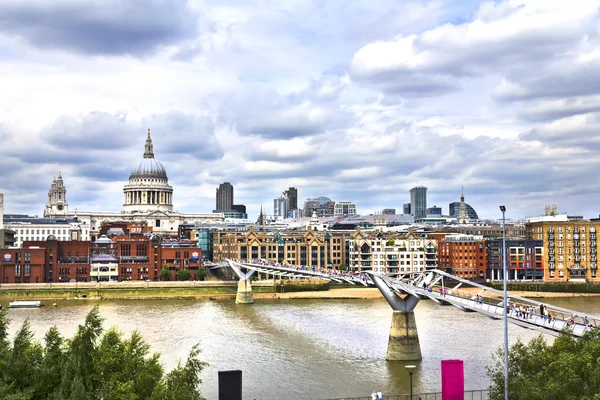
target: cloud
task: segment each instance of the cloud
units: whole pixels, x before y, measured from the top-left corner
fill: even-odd
[[[0,33],[21,38],[36,47],[43,49],[57,49],[92,55],[125,55],[144,56],[154,52],[157,48],[184,40],[193,36],[198,28],[196,15],[188,6],[186,0],[161,0],[148,2],[140,0],[93,0],[84,3],[72,0],[58,0],[51,3],[39,2],[33,3],[9,0],[0,2]]]
[[[461,81],[491,72],[502,73],[522,69],[532,63],[542,63],[568,51],[574,46],[578,45],[585,34],[592,33],[598,27],[598,6],[589,1],[561,2],[534,1],[523,3],[515,1],[498,3],[488,2],[483,3],[471,21],[460,24],[449,23],[418,33],[397,36],[394,40],[379,41],[365,45],[356,52],[350,61],[349,72],[354,80],[374,87],[388,94],[401,94],[410,97],[420,94],[424,96],[433,96],[459,90]]]
[[[303,90],[285,95],[272,90],[236,93],[224,99],[221,111],[222,115],[233,125],[240,135],[258,136],[271,139],[291,139],[299,137],[321,134],[328,130],[341,128],[351,123],[352,115],[344,110],[335,101],[345,86],[339,77],[325,77],[320,80],[313,82]]]
[[[335,3],[287,2],[274,6],[267,3],[230,1],[122,2],[79,2],[62,0],[50,6],[14,1],[0,3],[0,87],[0,186],[11,212],[41,213],[52,176],[62,169],[71,209],[122,210],[122,187],[142,156],[147,129],[151,128],[155,157],[164,164],[175,192],[175,209],[188,212],[210,212],[214,207],[214,188],[226,180],[235,184],[236,202],[246,204],[252,217],[290,185],[299,188],[300,204],[305,198],[321,196],[356,202],[361,213],[397,208],[409,201],[408,189],[420,184],[429,187],[429,204],[445,205],[460,198],[460,187],[465,185],[467,200],[483,217],[498,217],[498,198],[516,218],[542,213],[545,202],[557,203],[561,210],[588,216],[598,214],[595,196],[600,186],[591,179],[600,167],[597,160],[600,99],[598,7],[595,1],[460,1],[399,4],[392,0]]]
[[[222,158],[224,154],[224,150],[215,135],[215,124],[212,117],[206,116],[199,116],[176,111],[171,111],[166,113],[156,114],[142,119],[142,124],[152,127],[153,137],[159,138],[163,143],[160,148],[161,153],[165,153],[170,156],[188,155],[195,159],[210,160],[214,160]]]
[[[134,130],[132,126],[128,124],[126,115],[121,113],[116,115],[100,112],[93,112],[88,114],[79,116],[61,116],[49,126],[42,129],[41,134],[41,138],[49,145],[64,149],[67,148],[80,150],[85,149],[114,149],[121,148],[129,143],[134,134]]]

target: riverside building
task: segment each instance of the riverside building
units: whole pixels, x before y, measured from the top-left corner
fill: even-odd
[[[584,220],[580,217],[574,217],[563,214],[549,215],[529,219],[525,225],[528,239],[543,241],[544,245],[542,261],[544,268],[544,281],[553,282],[572,282],[576,283],[599,282],[598,266],[597,234],[600,230],[600,221]]]
[[[345,243],[349,235],[339,233],[315,231],[309,226],[305,232],[289,231],[256,231],[252,225],[247,229],[232,231],[213,231],[213,261],[218,262],[228,259],[263,259],[274,262],[291,265],[313,266],[323,268],[338,268],[347,265]]]
[[[0,249],[0,283],[12,283],[79,282],[155,281],[159,280],[161,269],[167,267],[171,273],[170,280],[174,280],[178,271],[182,269],[189,270],[193,280],[200,279],[199,271],[201,267],[202,251],[193,240],[170,238],[161,238],[146,231],[142,233],[116,227],[108,228],[104,225],[101,230],[106,233],[93,242],[76,240],[60,241],[52,234],[45,240],[24,242],[21,248]]]
[[[350,269],[357,272],[370,270],[375,272],[388,274],[419,273],[437,267],[437,245],[436,241],[416,234],[410,229],[407,235],[396,238],[378,231],[364,232],[358,227],[349,243],[349,261]]]

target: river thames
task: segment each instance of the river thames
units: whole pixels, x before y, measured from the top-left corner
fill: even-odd
[[[87,301],[59,302],[57,308],[45,307],[38,309],[11,309],[8,313],[12,320],[10,328],[11,338],[27,316],[38,339],[42,339],[49,327],[55,324],[63,335],[71,337],[92,306],[99,303],[101,314],[105,319],[105,329],[114,324],[127,335],[137,328],[156,352],[161,353],[161,359],[167,370],[173,368],[179,359],[184,360],[194,343],[200,343],[202,350],[201,359],[211,364],[203,373],[202,393],[208,399],[216,399],[218,392],[218,370],[243,370],[243,391],[245,399],[317,399],[368,396],[375,388],[387,394],[408,393],[409,386],[405,363],[385,361],[392,310],[383,299],[370,300],[258,300],[254,305],[237,305],[232,301],[176,301],[172,300],[107,302]],[[422,362],[410,362],[417,365],[413,378],[414,392],[441,391],[440,359],[464,359],[466,389],[484,389],[490,384],[485,369],[491,362],[491,353],[503,344],[502,320],[491,320],[475,313],[464,313],[450,306],[442,307],[430,301],[421,301],[415,311],[423,358]],[[593,314],[600,314],[600,298],[596,297],[547,299],[551,304]],[[509,332],[511,344],[517,339],[528,340],[539,333],[510,325]]]

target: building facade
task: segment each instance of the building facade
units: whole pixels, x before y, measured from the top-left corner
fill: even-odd
[[[600,278],[597,273],[598,267],[597,234],[600,228],[600,222],[577,219],[571,219],[565,215],[556,215],[530,219],[526,224],[527,239],[542,240],[544,244],[543,254],[544,280],[551,282],[598,282]]]
[[[231,210],[234,203],[234,187],[229,182],[225,182],[220,184],[216,191],[216,210]]]
[[[387,236],[381,232],[374,231],[364,232],[360,228],[352,235],[352,239],[349,243],[349,265],[351,270],[356,272],[365,271],[371,271],[388,274],[402,274],[419,273],[429,269],[434,269],[437,265],[437,244],[435,240],[421,237],[410,231],[407,235],[399,237]]]
[[[423,186],[418,186],[413,188],[409,191],[410,195],[410,202],[411,214],[416,218],[422,217],[426,217],[427,201],[427,188]]]
[[[508,271],[507,279],[512,280],[531,280],[540,281],[544,279],[543,240],[506,240],[507,255],[506,260]],[[486,278],[495,281],[503,281],[502,239],[486,239],[487,269]]]
[[[171,280],[176,279],[177,272],[182,269],[189,269],[194,280],[200,278],[199,271],[201,267],[202,252],[195,241],[184,239],[168,239],[131,232],[120,232],[116,229],[109,229],[113,234],[100,236],[96,241],[59,241],[51,235],[47,240],[25,242],[22,248],[0,249],[0,283],[87,282],[154,281],[160,280],[160,270],[166,266],[171,272]]]
[[[456,276],[467,279],[484,279],[486,275],[487,260],[486,249],[486,243],[483,237],[479,236],[458,234],[446,235],[446,236],[438,242],[438,268]]]
[[[460,208],[461,202],[459,201],[455,202],[449,203],[449,216],[452,217],[457,217]],[[478,220],[479,218],[477,213],[473,207],[466,203],[465,202],[465,207],[470,220],[471,219],[474,220]]]
[[[314,213],[318,217],[328,217],[334,215],[335,207],[335,202],[330,199],[326,197],[318,197],[316,198],[311,198],[307,199],[304,205],[303,214],[304,217],[311,217]]]
[[[256,231],[251,225],[247,230],[227,231],[214,231],[213,236],[213,262],[220,262],[226,259],[264,259],[282,264],[312,266],[324,268],[339,268],[347,265],[346,258],[345,241],[348,236],[341,234],[334,234],[326,232],[313,231],[309,225],[306,232],[282,231]]]
[[[334,216],[355,216],[357,215],[356,204],[349,201],[340,201],[336,203],[335,202],[334,212]]]

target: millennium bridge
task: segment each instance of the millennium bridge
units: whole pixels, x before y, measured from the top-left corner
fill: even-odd
[[[251,284],[251,276],[256,272],[284,278],[318,279],[353,285],[376,286],[393,310],[386,359],[392,361],[402,361],[421,360],[422,358],[414,310],[420,299],[429,299],[440,305],[451,305],[464,312],[475,312],[491,319],[503,319],[506,312],[508,321],[518,326],[556,336],[564,333],[579,337],[592,327],[600,325],[600,317],[589,315],[511,294],[507,295],[507,307],[503,305],[503,292],[450,274],[436,269],[404,275],[391,276],[368,271],[357,273],[293,265],[281,265],[264,260],[236,261],[228,259],[216,268],[229,266],[239,278],[236,303],[249,304],[254,303]],[[462,284],[470,286],[469,290],[461,290]]]

